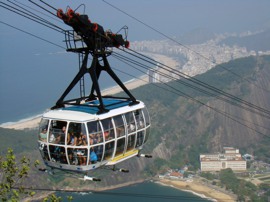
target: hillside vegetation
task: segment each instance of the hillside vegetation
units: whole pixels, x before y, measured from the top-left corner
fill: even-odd
[[[101,183],[97,184],[79,181],[75,181],[63,176],[55,177],[50,177],[50,181],[44,180],[49,185],[54,182],[59,186],[65,186],[75,187],[78,185],[89,187],[93,186],[100,187],[135,181],[139,179],[145,179],[145,176],[155,175],[166,168],[179,168],[183,165],[189,165],[190,169],[196,170],[199,166],[198,157],[200,153],[211,152],[220,152],[223,146],[232,146],[238,148],[242,151],[254,154],[258,158],[267,161],[270,159],[269,153],[270,137],[269,120],[260,116],[238,108],[229,103],[225,103],[217,99],[217,95],[211,97],[182,85],[176,81],[166,84],[146,85],[132,91],[136,98],[142,100],[146,103],[150,114],[152,126],[151,135],[144,149],[145,153],[152,153],[154,158],[150,160],[136,158],[119,165],[130,169],[130,174],[112,173],[111,171],[99,170],[92,174],[102,176],[108,176]],[[251,57],[239,59],[218,66],[204,74],[197,76],[196,78],[208,84],[269,110],[270,108],[270,95],[269,91],[270,87],[270,56],[264,56],[260,57]],[[35,134],[38,131],[18,131],[0,128],[0,151],[2,155],[7,147],[11,147],[18,153],[25,152],[34,158],[39,158]],[[249,126],[263,134],[260,134],[253,130],[234,121],[195,101],[184,97],[183,93],[187,94],[197,100],[227,113],[239,120],[245,120],[244,124]],[[228,71],[224,69],[224,67],[234,72],[242,77],[233,75]],[[48,175],[33,174],[45,179]],[[173,90],[169,89],[167,85],[173,86]],[[269,90],[262,90],[256,86]]]
[[[221,152],[224,146],[232,146],[253,154],[259,158],[266,160],[269,154],[266,149],[269,148],[269,120],[260,116],[238,108],[229,103],[225,103],[202,93],[188,88],[176,82],[168,83],[175,89],[179,90],[177,94],[157,88],[163,84],[156,86],[148,85],[134,91],[138,98],[145,101],[149,109],[152,119],[152,131],[150,140],[148,144],[149,151],[153,150],[155,155],[162,160],[156,161],[156,165],[151,166],[151,170],[161,168],[165,161],[168,165],[178,167],[186,163],[198,168],[199,165],[198,158],[199,153],[212,152]],[[220,65],[204,74],[197,76],[196,78],[215,87],[261,107],[270,110],[270,95],[269,91],[270,87],[270,56],[263,57],[251,57],[239,59]],[[202,102],[212,107],[225,112],[232,116],[237,120],[242,121],[247,126],[244,126],[231,119],[220,114],[209,108],[180,95],[180,92],[185,93]],[[263,134],[260,134],[248,128],[249,126]],[[230,70],[241,77],[233,75],[229,72]],[[265,90],[256,87],[259,86]]]

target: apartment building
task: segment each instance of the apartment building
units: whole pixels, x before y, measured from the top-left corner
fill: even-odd
[[[201,171],[219,171],[222,169],[230,168],[235,171],[245,171],[247,166],[246,165],[246,160],[244,160],[239,152],[239,149],[236,149],[232,147],[224,147],[224,153],[210,154],[200,154],[200,163]]]

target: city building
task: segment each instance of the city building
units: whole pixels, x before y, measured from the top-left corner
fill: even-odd
[[[200,154],[200,163],[201,171],[219,171],[223,169],[231,168],[234,171],[245,171],[247,166],[246,164],[246,160],[244,160],[239,152],[239,149],[236,149],[232,147],[224,147],[224,153],[210,154]]]

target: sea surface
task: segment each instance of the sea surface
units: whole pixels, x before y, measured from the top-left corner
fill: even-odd
[[[90,201],[99,202],[117,202],[121,201],[126,202],[157,202],[180,201],[187,201],[191,202],[204,201],[211,201],[204,198],[202,198],[189,192],[179,190],[170,186],[166,186],[152,182],[145,182],[120,188],[101,192],[85,193],[87,192],[81,193],[68,193],[58,192],[57,195],[62,197],[63,201],[68,201],[66,196],[72,196],[74,201],[86,202]]]
[[[41,54],[35,53],[31,54],[21,53],[16,56],[16,60],[13,60],[8,57],[0,56],[0,106],[0,124],[11,122],[16,122],[30,117],[34,117],[55,105],[56,101],[60,98],[63,93],[75,76],[79,69],[78,58],[77,54],[64,52],[54,52],[48,53],[46,52]],[[140,71],[111,57],[108,58],[111,67],[122,81],[123,83],[143,75],[147,71],[145,69]],[[102,72],[99,81],[100,88],[103,89],[109,88],[116,85],[116,84],[107,74]],[[80,97],[79,83],[75,87],[66,98],[66,100]],[[92,82],[88,73],[85,77],[86,95],[89,95]],[[91,64],[91,57],[89,57],[88,68]]]

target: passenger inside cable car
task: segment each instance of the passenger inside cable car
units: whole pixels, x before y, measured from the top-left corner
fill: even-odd
[[[146,109],[137,109],[139,110],[132,111],[111,117],[105,118],[101,120],[80,122],[72,121],[58,120],[43,118],[40,124],[39,140],[40,144],[40,149],[42,156],[45,161],[72,166],[86,166],[109,161],[114,159],[119,156],[120,157],[129,152],[136,151],[143,146],[144,142],[148,139],[150,125],[148,113]]]

